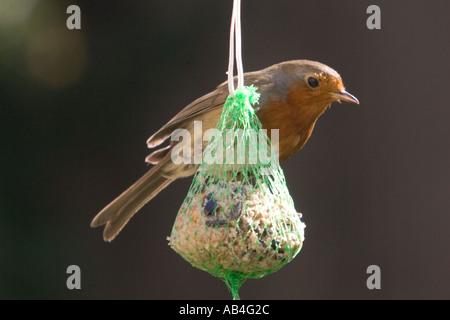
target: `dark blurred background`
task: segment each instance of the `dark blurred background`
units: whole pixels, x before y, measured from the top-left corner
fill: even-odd
[[[190,184],[190,178],[173,184],[136,215],[113,243],[102,242],[102,230],[88,227],[93,216],[145,172],[146,139],[187,104],[226,80],[231,0],[124,1],[0,0],[0,299],[230,299],[230,295],[222,281],[190,266],[166,244],[178,209]],[[450,299],[450,129],[449,124],[450,60],[450,2],[446,0],[386,1],[342,1],[244,0],[242,10],[244,70],[254,71],[285,60],[307,58],[328,64],[341,74],[348,90],[359,98],[362,105],[336,104],[321,117],[305,149],[283,164],[290,191],[307,227],[305,245],[295,260],[276,273],[257,280],[248,280],[239,291],[242,299]],[[66,29],[66,8],[71,4],[80,5],[82,30]],[[75,264],[81,268],[81,290],[66,289],[66,267]],[[381,30],[368,30],[366,7],[376,3],[381,9]],[[366,268],[372,264],[381,267],[381,290],[368,290]]]

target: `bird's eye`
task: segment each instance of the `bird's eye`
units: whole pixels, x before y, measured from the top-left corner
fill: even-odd
[[[316,78],[312,77],[308,77],[307,80],[308,83],[310,87],[315,88],[317,88],[319,85],[319,80]]]

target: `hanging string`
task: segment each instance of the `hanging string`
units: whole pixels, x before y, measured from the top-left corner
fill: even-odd
[[[238,78],[238,89],[244,88],[244,73],[242,59],[241,31],[241,18],[240,20],[241,12],[240,8],[241,6],[241,0],[234,0],[233,7],[230,32],[230,47],[229,54],[228,77],[228,86],[230,94],[233,98],[235,93],[233,76],[234,66],[234,58],[236,57],[237,72]]]

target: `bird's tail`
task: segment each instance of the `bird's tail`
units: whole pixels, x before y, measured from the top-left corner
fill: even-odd
[[[161,165],[157,165],[152,168],[137,181],[100,212],[96,216],[91,223],[91,227],[98,227],[106,224],[103,234],[104,240],[109,242],[113,240],[134,214],[161,191],[176,179],[163,177],[160,172]]]

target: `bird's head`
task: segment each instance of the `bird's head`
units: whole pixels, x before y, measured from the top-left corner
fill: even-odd
[[[340,76],[335,70],[321,63],[307,60],[296,60],[282,63],[274,66],[272,79],[280,93],[283,95],[285,100],[290,103],[307,108],[314,108],[321,114],[332,102],[341,101],[357,104],[359,104],[358,99],[346,91]]]

